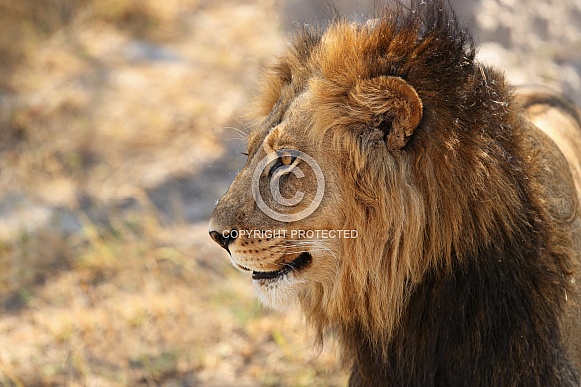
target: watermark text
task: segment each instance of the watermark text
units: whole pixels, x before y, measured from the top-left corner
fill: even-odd
[[[289,230],[283,229],[275,229],[273,230],[239,230],[225,231],[223,237],[228,238],[241,238],[266,239],[347,239],[353,239],[358,237],[358,233],[356,229],[350,230],[311,230],[293,229]]]

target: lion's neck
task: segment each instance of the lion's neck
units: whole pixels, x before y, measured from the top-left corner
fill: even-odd
[[[554,311],[559,308],[563,294],[559,294],[560,271],[545,259],[540,258],[542,249],[532,241],[527,247],[511,250],[508,240],[504,251],[491,250],[456,265],[446,274],[429,272],[421,283],[415,287],[404,311],[399,328],[388,342],[377,343],[374,338],[367,337],[361,328],[353,325],[343,330],[344,344],[354,357],[354,369],[350,385],[427,385],[478,386],[483,381],[493,382],[492,385],[579,385],[559,343],[558,324]]]

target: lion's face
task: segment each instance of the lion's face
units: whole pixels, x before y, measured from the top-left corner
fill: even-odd
[[[307,92],[291,101],[285,111],[276,112],[250,134],[248,144],[248,160],[225,195],[220,200],[213,213],[210,226],[214,239],[229,251],[232,264],[242,271],[251,272],[254,286],[259,297],[264,303],[272,307],[280,308],[296,302],[310,288],[325,284],[330,287],[341,261],[339,237],[354,237],[353,232],[337,236],[338,230],[342,230],[345,218],[342,210],[343,194],[338,182],[340,163],[339,156],[325,144],[310,144],[304,132],[311,130],[313,124],[310,116],[312,95]]]

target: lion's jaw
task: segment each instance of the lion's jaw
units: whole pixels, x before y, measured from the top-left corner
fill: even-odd
[[[253,279],[253,287],[256,295],[262,304],[271,308],[278,310],[283,310],[292,309],[300,307],[304,300],[310,297],[313,292],[320,287],[322,283],[330,283],[334,275],[333,271],[328,272],[326,276],[322,274],[321,266],[324,266],[331,262],[329,255],[313,252],[315,253],[303,253],[308,255],[310,261],[309,265],[316,265],[316,268],[309,267],[305,267],[298,271],[292,270],[274,279]],[[319,293],[319,297],[324,296]]]
[[[231,261],[235,267],[244,272],[252,272],[252,284],[257,297],[263,305],[278,310],[283,310],[295,308],[316,289],[320,289],[323,283],[332,283],[335,275],[337,263],[335,249],[329,241],[321,240],[297,240],[277,238],[265,242],[262,238],[248,238],[236,242],[229,248]],[[283,230],[276,230],[275,232],[283,232]]]

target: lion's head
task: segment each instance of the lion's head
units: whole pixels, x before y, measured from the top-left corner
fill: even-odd
[[[420,15],[412,12],[385,16],[362,25],[339,21],[320,33],[307,28],[297,35],[287,50],[265,74],[253,111],[254,125],[248,140],[248,161],[215,209],[209,226],[214,239],[229,251],[234,266],[251,273],[258,296],[265,304],[278,308],[300,303],[309,319],[319,327],[355,324],[370,333],[387,337],[393,332],[414,284],[421,280],[428,269],[443,270],[481,247],[476,241],[512,234],[522,212],[519,189],[511,180],[518,170],[502,157],[504,141],[496,134],[507,121],[508,99],[501,76],[474,61],[474,49],[468,35],[435,6]],[[321,201],[310,215],[303,216],[313,201]],[[322,180],[312,162],[322,171]],[[263,203],[257,204],[257,191]],[[324,195],[318,197],[323,183]]]

